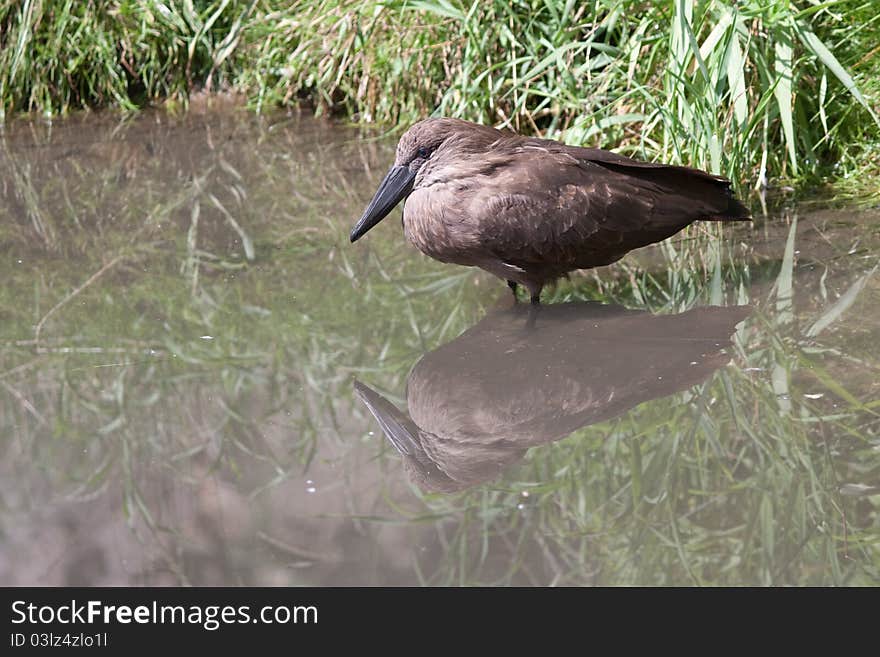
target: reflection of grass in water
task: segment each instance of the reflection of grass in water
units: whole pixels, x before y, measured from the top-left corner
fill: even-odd
[[[5,284],[0,292],[0,380],[2,388],[4,450],[47,471],[46,476],[79,498],[119,479],[124,483],[124,509],[134,523],[164,534],[177,530],[160,524],[145,488],[165,471],[186,482],[197,472],[219,471],[232,478],[243,478],[243,462],[262,464],[261,476],[240,483],[254,495],[305,469],[314,456],[318,438],[329,440],[347,428],[336,425],[337,399],[347,397],[353,345],[364,344],[359,360],[371,363],[380,351],[404,368],[426,341],[451,337],[449,325],[438,338],[431,329],[397,346],[394,336],[410,329],[412,318],[429,316],[427,293],[389,314],[375,302],[440,281],[436,276],[425,278],[422,267],[407,276],[406,260],[392,252],[382,254],[388,281],[354,284],[374,262],[338,249],[346,234],[341,222],[322,226],[329,213],[353,214],[349,197],[369,194],[337,183],[343,173],[337,165],[303,160],[285,163],[282,143],[265,165],[232,159],[244,173],[236,175],[220,151],[191,182],[166,179],[158,169],[177,166],[173,152],[155,160],[144,158],[131,167],[137,185],[118,184],[108,172],[121,164],[117,159],[98,171],[65,172],[70,183],[61,195],[52,175],[18,177],[0,209],[9,213],[0,239],[11,248],[3,262]],[[31,199],[42,215],[56,218],[54,240],[40,239],[40,230],[16,204],[22,198]],[[307,187],[291,184],[290,174],[319,165],[323,179]],[[249,255],[241,233],[247,231],[254,248]],[[283,199],[268,212],[263,198]],[[375,335],[387,336],[385,344],[376,344]],[[36,341],[34,325],[42,328]]]
[[[425,326],[418,336],[411,331],[413,318],[438,317],[429,294],[396,306],[392,314],[376,300],[399,298],[400,266],[390,257],[384,263],[396,280],[366,289],[366,295],[337,275],[336,304],[328,304],[325,296],[335,291],[305,282],[292,291],[285,276],[270,277],[247,270],[231,282],[202,280],[194,298],[187,282],[175,271],[136,278],[125,288],[125,299],[107,297],[121,288],[97,284],[80,295],[85,306],[73,301],[51,319],[37,348],[25,331],[13,332],[0,349],[0,399],[5,451],[13,461],[32,464],[71,498],[85,498],[115,481],[123,484],[123,508],[134,528],[146,528],[164,544],[181,530],[158,521],[154,507],[156,477],[195,484],[210,471],[235,481],[241,490],[252,497],[307,471],[320,442],[333,457],[351,446],[351,423],[348,417],[351,372],[356,368],[396,373],[399,381],[423,346],[451,338],[454,324]],[[22,277],[8,288],[3,311],[16,308],[12,300],[33,284]],[[442,282],[437,276],[422,282],[414,274],[408,287]],[[22,308],[20,327],[32,326],[30,308]],[[453,295],[466,298],[470,287],[459,284]],[[152,264],[148,254],[143,254],[131,263]],[[288,248],[282,258],[297,257],[296,249]],[[170,553],[167,565],[182,569]],[[77,271],[68,271],[68,280],[77,281]]]
[[[91,197],[95,173],[84,169],[63,194],[32,176],[14,176],[15,198],[27,200],[26,210],[3,222],[2,240],[25,258],[4,258],[0,305],[3,327],[0,371],[4,448],[18,463],[25,459],[79,498],[121,480],[125,510],[134,526],[174,538],[181,528],[164,526],[144,488],[154,473],[171,472],[176,479],[193,482],[202,471],[221,471],[255,496],[308,468],[320,441],[345,450],[370,421],[357,406],[358,427],[350,426],[350,376],[356,371],[388,390],[402,390],[405,375],[418,355],[453,338],[480,316],[485,293],[472,273],[411,258],[396,231],[391,240],[373,239],[367,248],[351,249],[345,245],[347,222],[324,224],[324,217],[355,212],[372,189],[346,187],[347,171],[327,162],[317,163],[330,184],[289,195],[290,171],[269,158],[236,164],[237,176],[218,162],[223,152],[173,195],[144,172],[168,162],[135,166],[139,185],[110,188],[122,196],[110,227],[105,206]],[[546,299],[594,298],[674,313],[698,303],[757,303],[758,310],[740,332],[734,366],[689,392],[642,405],[619,418],[584,429],[558,443],[533,450],[525,462],[498,482],[454,497],[423,496],[424,507],[412,513],[392,506],[386,519],[433,523],[444,554],[416,562],[419,575],[430,583],[872,583],[878,576],[877,498],[859,486],[877,484],[877,430],[875,334],[838,346],[832,321],[876,301],[877,279],[856,277],[837,303],[794,284],[795,243],[769,264],[748,258],[748,249],[696,236],[663,246],[660,266],[639,268],[631,258],[608,271],[561,283]],[[74,297],[69,295],[120,254],[124,258]],[[184,581],[187,570],[171,550],[166,560]],[[44,324],[38,345],[32,329],[57,304],[63,304]],[[39,228],[35,215],[54,220],[51,230]],[[254,244],[250,262],[242,233]],[[832,257],[827,263],[832,279],[837,265]]]
[[[429,498],[428,505],[465,521],[439,526],[448,551],[440,564],[420,563],[420,572],[429,583],[706,584],[873,584],[880,578],[880,541],[875,491],[878,460],[876,445],[880,406],[875,389],[847,390],[856,370],[875,377],[878,367],[867,349],[864,358],[849,355],[840,381],[829,373],[841,352],[825,345],[816,327],[827,326],[847,309],[834,303],[811,325],[796,327],[791,315],[793,239],[789,244],[769,299],[757,301],[759,310],[738,333],[735,363],[692,391],[642,405],[619,418],[577,431],[566,440],[533,451],[527,462],[497,485],[451,498]],[[708,273],[709,286],[699,291],[692,268],[677,273],[672,261],[673,280],[662,286],[629,280],[604,284],[603,298],[637,297],[651,307],[677,308],[680,302],[730,291],[744,301],[743,269],[726,270],[722,288],[711,284],[722,279],[718,269]],[[579,289],[558,291],[562,298],[583,293]],[[869,272],[850,288],[861,291]]]

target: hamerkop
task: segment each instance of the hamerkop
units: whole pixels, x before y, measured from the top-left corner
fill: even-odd
[[[732,357],[723,351],[730,346],[735,327],[751,312],[749,306],[697,308],[678,315],[660,315],[591,303],[564,303],[545,307],[533,329],[524,333],[518,320],[531,312],[519,305],[494,311],[462,335],[420,358],[409,374],[406,387],[407,414],[362,383],[355,381],[355,390],[403,458],[408,475],[422,490],[444,492],[461,490],[497,477],[505,468],[523,458],[529,448],[555,441],[584,426],[617,417],[639,404],[700,384]]]
[[[399,139],[394,163],[349,237],[354,243],[406,199],[402,220],[407,239],[427,255],[441,261],[481,268],[507,281],[515,293],[517,283],[527,287],[535,304],[544,285],[573,270],[607,265],[621,259],[628,251],[666,239],[695,221],[730,221],[750,219],[748,210],[732,195],[729,180],[696,169],[638,161],[604,150],[568,146],[555,141],[526,137],[457,119],[433,118],[416,123]]]

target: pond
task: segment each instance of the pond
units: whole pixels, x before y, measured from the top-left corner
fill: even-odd
[[[87,115],[53,123],[18,119],[0,131],[0,263],[0,585],[877,585],[880,574],[880,209],[786,204],[744,226],[697,225],[667,243],[637,251],[613,266],[574,275],[545,294],[545,306],[532,317],[501,281],[479,271],[433,262],[405,242],[396,213],[354,246],[347,236],[392,159],[395,140],[296,114],[258,117],[239,109],[186,114]]]

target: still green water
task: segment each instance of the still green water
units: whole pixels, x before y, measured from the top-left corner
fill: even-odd
[[[614,266],[574,276],[549,293],[537,318],[513,304],[505,284],[481,272],[432,262],[405,243],[396,213],[354,246],[347,235],[392,159],[394,142],[299,115],[263,118],[232,110],[176,118],[150,113],[128,120],[92,114],[57,123],[11,122],[0,131],[0,500],[0,585],[411,585],[428,584],[613,585],[877,585],[880,577],[880,210],[784,206],[746,227],[698,226],[667,244],[642,250]]]

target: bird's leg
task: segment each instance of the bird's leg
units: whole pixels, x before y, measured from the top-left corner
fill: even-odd
[[[507,279],[507,284],[512,291],[515,304],[517,301],[517,291],[518,285],[515,281]]]
[[[535,327],[537,317],[541,308],[540,304],[532,303],[528,309],[528,313],[525,327],[527,331],[532,331]]]
[[[527,330],[531,330],[534,329],[539,310],[540,310],[540,295],[543,285],[541,284],[533,284],[528,286],[530,294],[530,303],[527,322],[526,325]]]
[[[530,295],[530,301],[533,306],[536,306],[540,304],[540,295],[544,284],[538,283],[527,283]]]

